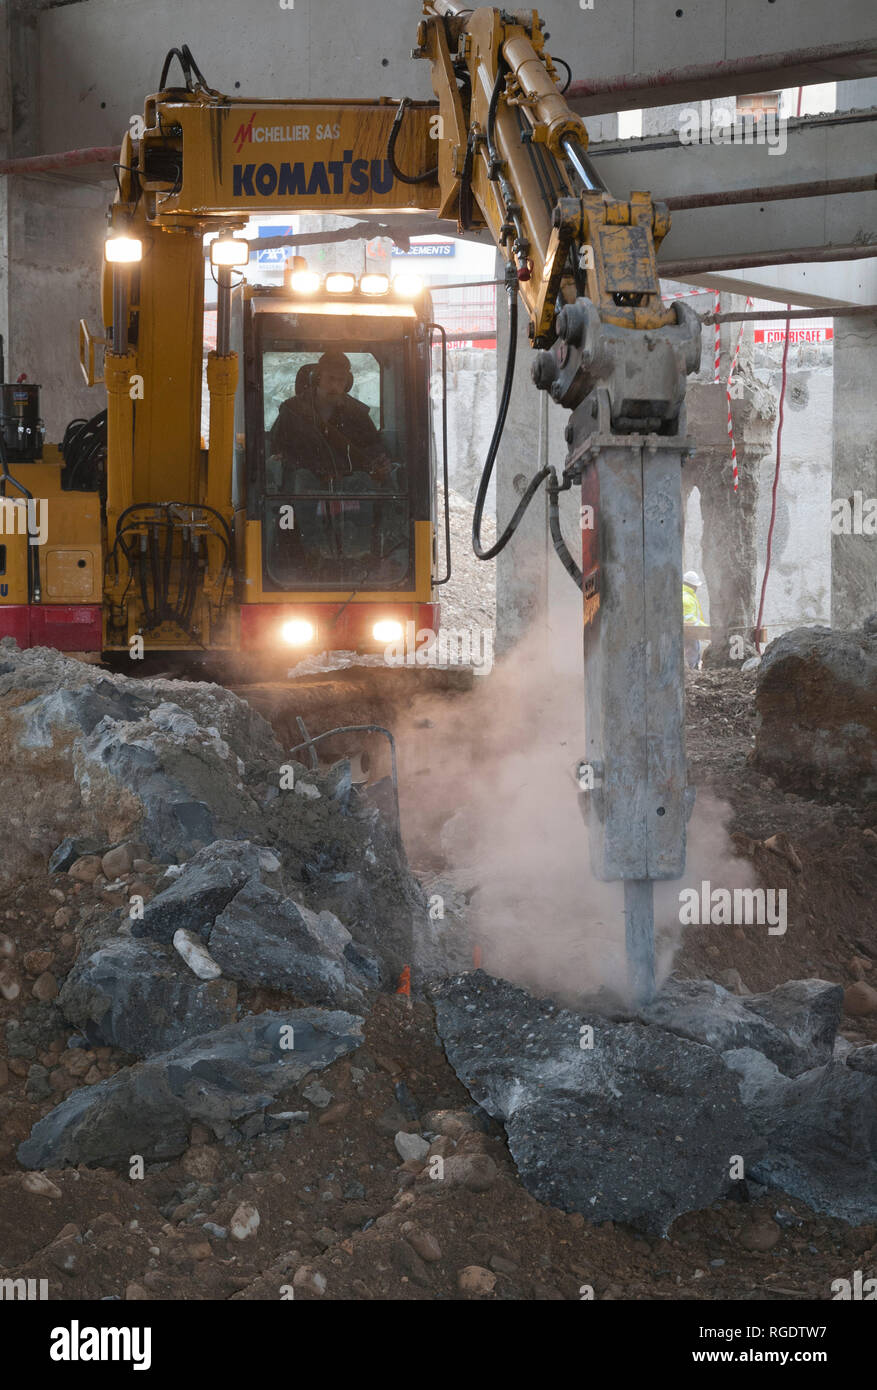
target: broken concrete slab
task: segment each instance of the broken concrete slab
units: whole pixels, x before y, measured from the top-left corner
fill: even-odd
[[[476,1102],[505,1125],[511,1152],[525,1186],[535,1197],[566,1210],[578,1210],[593,1221],[619,1220],[652,1234],[664,1234],[678,1214],[704,1206],[728,1191],[731,1156],[740,1153],[751,1163],[762,1149],[742,1106],[737,1082],[715,1050],[651,1023],[614,1023],[596,1014],[581,1016],[479,971],[440,983],[433,991],[437,1028],[452,1066]]]
[[[227,976],[251,985],[267,986],[292,992],[297,998],[330,1006],[360,1006],[365,1000],[367,991],[380,982],[381,966],[360,944],[353,941],[350,933],[330,912],[315,913],[255,879],[250,879],[216,918],[209,935],[210,954]]]
[[[152,942],[115,937],[81,952],[62,987],[57,1003],[68,1022],[82,1031],[93,1045],[111,1045],[142,1058],[162,1053],[191,1038],[213,1031],[234,1020],[237,1003],[237,986],[229,980],[200,981],[184,967],[174,952]]]
[[[202,848],[186,863],[181,872],[144,907],[142,918],[132,922],[132,935],[170,943],[176,931],[183,928],[208,938],[214,922],[219,914],[249,880],[263,873],[262,865],[271,851],[246,841],[218,840]],[[272,872],[268,877],[277,880]]]
[[[363,1043],[363,1018],[348,1013],[315,1008],[256,1014],[119,1072],[109,1079],[75,1091],[36,1124],[18,1150],[19,1162],[28,1169],[50,1169],[69,1165],[127,1165],[133,1153],[151,1161],[173,1158],[187,1148],[190,1126],[196,1122],[209,1126],[219,1137],[230,1132],[234,1123],[265,1110],[276,1098]]]
[[[794,1053],[791,1063],[786,1065],[777,1057],[772,1057],[782,1071],[791,1076],[824,1064],[831,1058],[843,1007],[844,990],[841,985],[818,979],[790,980],[768,992],[752,995],[743,1001],[748,1012],[758,1014],[787,1037]]]
[[[723,1060],[741,1077],[741,1096],[751,1119],[763,1139],[766,1151],[746,1168],[754,1180],[779,1189],[807,1203],[813,1210],[857,1224],[877,1218],[877,1074],[837,1061],[792,1078],[783,1075],[774,1063],[752,1048],[727,1051]]]
[[[383,961],[353,936],[333,914],[325,909],[317,912],[283,894],[279,859],[273,850],[244,841],[218,841],[200,850],[144,909],[142,918],[131,923],[132,936],[170,942],[182,931],[199,934],[208,945],[211,958],[226,976],[246,984],[290,991],[301,1001],[322,1006],[361,1007],[369,989],[379,988],[386,973]]]
[[[683,1037],[702,1042],[720,1052],[742,1047],[754,1048],[772,1060],[785,1075],[794,1076],[830,1061],[843,1006],[843,987],[820,980],[791,981],[768,993],[738,997],[709,980],[671,980],[663,987],[659,996],[639,1014],[644,1021],[658,1024]]]

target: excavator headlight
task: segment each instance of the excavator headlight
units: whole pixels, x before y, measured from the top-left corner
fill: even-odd
[[[353,274],[342,272],[337,272],[327,275],[325,283],[325,288],[328,293],[339,294],[349,293],[353,291],[355,287],[355,278]]]
[[[377,641],[387,643],[400,640],[404,632],[403,626],[398,620],[384,619],[374,624],[372,631],[373,638]]]
[[[225,237],[216,239],[211,243],[210,254],[212,265],[220,267],[240,267],[248,264],[250,251],[248,240]]]
[[[289,646],[304,646],[313,640],[315,633],[314,624],[304,619],[291,619],[282,624],[281,631],[282,640]]]
[[[289,279],[289,287],[294,293],[310,295],[317,292],[320,285],[320,277],[316,272],[308,270],[300,270],[292,273]]]
[[[424,283],[421,277],[415,274],[406,272],[396,276],[393,281],[393,289],[400,298],[415,299],[423,293]]]
[[[390,284],[389,278],[386,275],[378,273],[369,273],[362,276],[360,280],[360,289],[364,294],[371,295],[382,295],[388,292]]]
[[[110,234],[105,241],[105,257],[107,262],[113,264],[136,263],[140,262],[142,258],[142,240],[120,234]]]

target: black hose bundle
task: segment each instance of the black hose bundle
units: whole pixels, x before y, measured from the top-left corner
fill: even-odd
[[[106,408],[89,420],[79,418],[70,422],[66,428],[61,446],[61,451],[65,465],[61,475],[62,489],[66,491],[102,491],[105,478],[107,447],[107,412]]]
[[[183,44],[180,48],[172,48],[166,55],[162,69],[159,84],[159,91],[165,91],[167,87],[167,81],[171,64],[176,57],[182,70],[187,91],[200,90],[213,97],[221,97],[220,93],[208,86],[187,44]]]

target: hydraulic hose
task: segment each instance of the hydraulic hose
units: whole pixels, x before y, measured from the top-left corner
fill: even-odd
[[[570,485],[569,481],[562,486],[558,482],[555,470],[551,467],[548,485],[549,507],[549,528],[554,548],[564,567],[579,589],[583,589],[583,573],[571,555],[564,539],[561,528],[558,497],[560,491],[565,491]]]
[[[479,483],[473,518],[472,540],[474,553],[479,560],[490,560],[503,550],[514,534],[533,497],[551,470],[546,466],[531,479],[506,529],[493,545],[485,550],[481,541],[481,528],[483,509],[506,419],[514,377],[516,354],[518,303],[516,281],[507,283],[509,345],[503,386],[497,418]]]
[[[159,85],[159,91],[165,91],[170,68],[174,59],[178,61],[183,74],[187,90],[193,91],[199,88],[207,94],[214,97],[220,97],[221,93],[208,86],[187,44],[183,44],[180,48],[172,48],[166,55],[162,69]]]
[[[395,147],[405,110],[411,103],[409,98],[402,98],[399,103],[388,141],[386,157],[395,178],[401,182],[410,185],[419,184],[436,178],[438,174],[438,165],[415,175],[409,175],[400,170],[395,159]]]

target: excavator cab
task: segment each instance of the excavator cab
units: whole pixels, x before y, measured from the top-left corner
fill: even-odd
[[[244,286],[233,314],[233,341],[241,361],[236,404],[234,479],[235,533],[247,540],[239,566],[242,646],[276,646],[278,631],[284,644],[307,649],[381,650],[409,620],[434,628],[436,617],[431,601],[434,563],[435,461],[432,437],[430,384],[432,328],[429,295],[398,292],[383,276],[317,275],[299,271],[286,275],[284,287]]]

